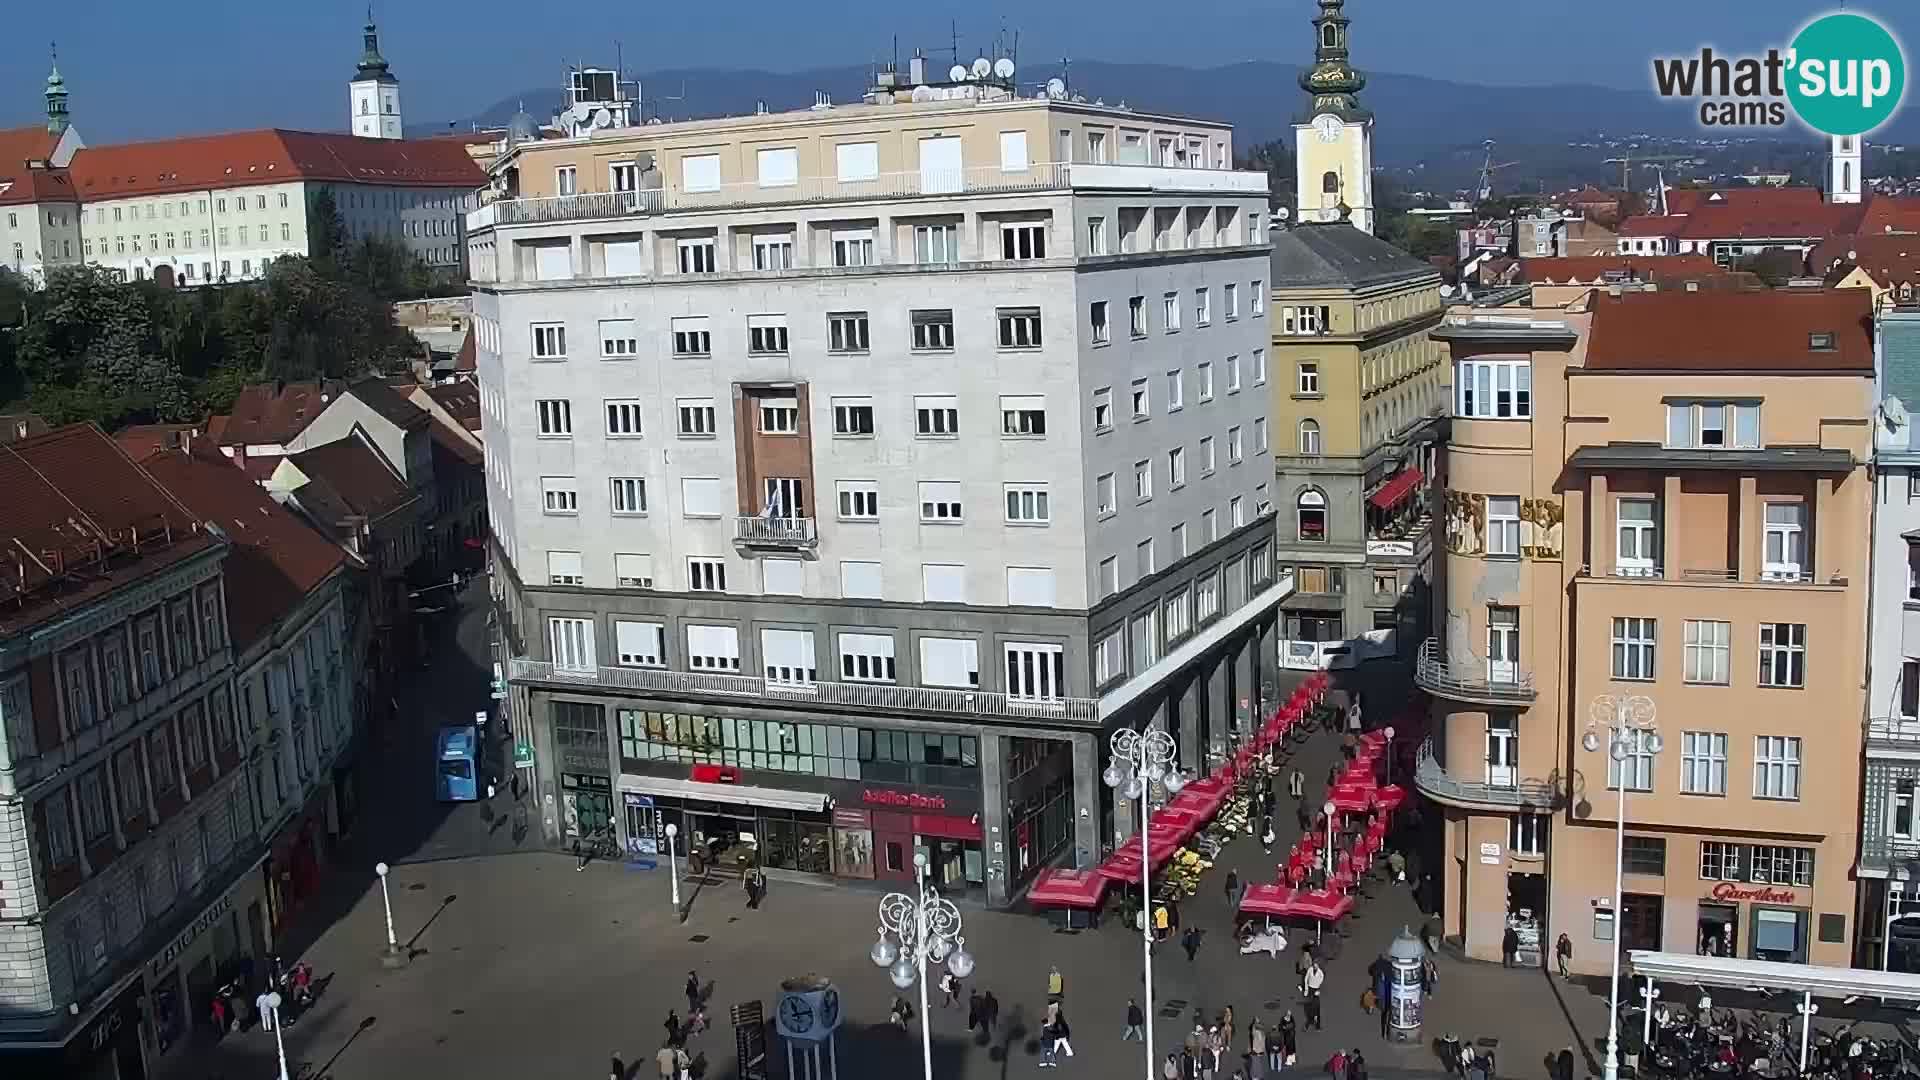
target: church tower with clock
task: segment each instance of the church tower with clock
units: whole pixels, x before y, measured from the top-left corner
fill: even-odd
[[[1371,166],[1372,114],[1358,103],[1357,94],[1365,85],[1365,76],[1351,65],[1349,57],[1349,20],[1343,12],[1344,0],[1317,0],[1321,12],[1312,20],[1316,36],[1315,64],[1300,75],[1299,84],[1311,97],[1304,118],[1296,124],[1296,187],[1299,221],[1338,221],[1344,216],[1363,232],[1373,233],[1374,211]]]

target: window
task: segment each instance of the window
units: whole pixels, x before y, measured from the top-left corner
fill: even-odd
[[[741,664],[738,628],[731,626],[689,624],[686,629],[687,665],[690,672],[739,673]]]
[[[872,180],[878,177],[878,148],[875,142],[840,143],[835,148],[837,178],[841,183]]]
[[[966,585],[965,566],[958,564],[922,564],[923,598],[925,602],[952,603],[966,603]]]
[[[578,498],[574,477],[542,477],[543,509],[545,514],[556,515],[574,515],[578,513]]]
[[[863,353],[869,350],[869,320],[866,312],[845,312],[828,314],[829,336],[829,351],[842,353]]]
[[[1098,388],[1093,395],[1093,428],[1096,433],[1111,431],[1113,426],[1112,388]]]
[[[1246,519],[1244,509],[1244,496],[1236,495],[1229,500],[1230,519],[1232,527],[1236,529],[1246,525]]]
[[[1298,435],[1299,455],[1308,457],[1319,456],[1322,452],[1321,429],[1317,421],[1310,419],[1303,419],[1298,426]]]
[[[963,518],[962,485],[954,481],[919,481],[918,486],[920,509],[920,520],[924,523],[958,523]]]
[[[717,518],[722,516],[725,504],[721,481],[717,478],[683,477],[681,481],[682,491],[681,501],[683,516],[693,518]]]
[[[920,641],[920,674],[923,685],[965,688],[979,688],[978,643],[972,639],[933,637],[922,637]]]
[[[548,575],[550,584],[578,586],[584,585],[584,574],[582,558],[580,552],[562,551],[548,551]]]
[[[1622,849],[1624,873],[1646,876],[1664,876],[1666,856],[1666,838],[1629,835],[1623,838]]]
[[[797,149],[793,147],[780,148],[768,148],[756,150],[758,186],[762,188],[795,186],[798,180],[798,166]]]
[[[93,698],[91,669],[86,652],[77,650],[62,658],[65,695],[65,715],[69,731],[78,731],[90,728],[96,723]],[[182,666],[176,662],[175,671]]]
[[[1091,217],[1086,221],[1087,243],[1087,256],[1101,256],[1109,254],[1105,217]]]
[[[1091,342],[1097,345],[1110,343],[1110,331],[1108,309],[1108,301],[1092,301],[1090,308]]]
[[[1145,579],[1157,572],[1156,552],[1153,538],[1148,538],[1136,543],[1136,578]]]
[[[1101,638],[1094,646],[1094,688],[1104,687],[1127,675],[1125,652],[1125,632],[1117,630]]]
[[[1314,335],[1330,329],[1329,309],[1323,305],[1306,306],[1286,306],[1281,311],[1283,333],[1291,335]],[[1254,290],[1255,315],[1259,313],[1260,293],[1256,282]]]
[[[1617,504],[1617,540],[1615,573],[1622,576],[1660,577],[1661,546],[1658,531],[1659,513],[1655,500],[1644,498],[1620,498]]]
[[[1763,578],[1777,580],[1801,580],[1805,565],[1805,536],[1806,504],[1797,502],[1769,502],[1764,505],[1764,533]]]
[[[1500,556],[1518,556],[1520,552],[1520,533],[1519,498],[1514,496],[1487,496],[1486,501],[1487,525],[1486,554]]]
[[[1132,380],[1130,398],[1132,419],[1139,420],[1147,418],[1150,414],[1150,392],[1149,381],[1145,378]]]
[[[1913,719],[1920,718],[1920,661],[1908,659],[1902,662],[1899,713],[1902,718]]]
[[[1209,289],[1203,287],[1195,290],[1195,326],[1208,326],[1211,321],[1211,306]]]
[[[1534,857],[1545,856],[1551,819],[1550,815],[1523,811],[1516,814],[1510,821],[1509,850],[1512,855]]]
[[[758,414],[758,431],[763,434],[797,434],[799,413],[797,396],[789,394],[767,394],[757,398]]]
[[[958,261],[957,228],[954,224],[941,223],[914,226],[914,235],[916,261],[920,264],[950,264]]]
[[[1724,449],[1759,449],[1759,403],[1753,402],[1674,401],[1667,404],[1667,446],[1677,448]]]
[[[890,634],[839,633],[837,637],[837,650],[840,661],[841,676],[845,681],[891,683],[897,680],[895,638]]]
[[[646,481],[641,477],[614,477],[610,479],[612,513],[618,515],[641,515],[647,512]]]
[[[1176,490],[1185,485],[1187,478],[1185,452],[1184,447],[1175,447],[1169,451],[1168,458],[1170,487]]]
[[[599,320],[599,328],[603,359],[634,359],[638,354],[636,322],[632,319]]]
[[[104,768],[95,768],[82,775],[75,786],[80,812],[82,837],[89,844],[96,843],[108,834],[110,826],[104,782]]]
[[[1235,394],[1241,391],[1241,373],[1238,355],[1229,355],[1226,359],[1227,383],[1227,393]]]
[[[1920,835],[1916,833],[1915,818],[1916,793],[1920,793],[1920,780],[1909,778],[1894,780],[1889,795],[1888,829],[1890,835],[1897,838],[1911,840]]]
[[[1266,350],[1262,348],[1253,350],[1252,359],[1253,383],[1257,386],[1265,385],[1267,381],[1267,369]]]
[[[45,831],[47,837],[49,862],[54,866],[64,866],[77,858],[78,852],[67,787],[53,792],[38,804],[44,808]]]
[[[1198,399],[1202,404],[1212,401],[1214,397],[1214,386],[1212,364],[1208,361],[1201,361],[1197,367],[1199,386]]]
[[[1046,224],[1042,222],[1026,223],[1005,223],[1000,226],[1002,245],[1002,258],[1006,260],[1033,260],[1046,258]]]
[[[1143,296],[1134,296],[1129,299],[1130,331],[1132,337],[1139,338],[1146,336],[1147,332],[1147,323],[1145,313]]]
[[[666,662],[665,626],[659,623],[645,622],[615,621],[617,663],[623,666],[652,667],[664,667]]]
[[[1188,541],[1187,526],[1186,522],[1176,522],[1171,528],[1170,533],[1172,549],[1176,558],[1186,558],[1190,553]]]
[[[1801,741],[1799,737],[1776,736],[1756,736],[1755,741],[1753,794],[1755,798],[1794,800],[1799,799],[1801,768]]]
[[[1608,772],[1607,785],[1609,789],[1619,790],[1624,776],[1627,790],[1636,791],[1652,791],[1653,751],[1650,744],[1655,733],[1645,730],[1631,729],[1626,734],[1627,750],[1622,760],[1616,761],[1608,750],[1602,750],[1608,757]]]
[[[870,436],[874,434],[874,408],[871,397],[835,397],[831,401],[834,418],[834,435],[839,436]]]
[[[875,521],[878,517],[878,504],[877,481],[837,481],[836,486],[838,514],[839,520],[852,521]]]
[[[1656,620],[1652,618],[1632,617],[1614,617],[1612,621],[1612,678],[1619,680],[1650,681],[1655,677]]]
[[[1265,454],[1270,449],[1268,430],[1268,423],[1265,417],[1255,418],[1254,426],[1255,440],[1255,454]]]
[[[1181,311],[1178,293],[1173,292],[1163,294],[1163,330],[1169,333],[1178,331],[1181,327]]]
[[[1762,623],[1759,629],[1759,685],[1769,687],[1799,688],[1804,686],[1805,666],[1806,624],[1788,623]]]
[[[1185,637],[1192,627],[1191,608],[1191,591],[1183,589],[1166,599],[1162,606],[1162,619],[1166,640],[1170,643]]]
[[[957,397],[941,395],[927,395],[914,397],[917,436],[945,438],[958,435]]]
[[[998,341],[1000,349],[1023,349],[1038,348],[1042,344],[1040,311],[1036,308],[997,309]]]
[[[1728,737],[1725,733],[1688,731],[1682,733],[1681,791],[1690,794],[1721,795],[1726,794]]]
[[[1050,520],[1049,494],[1045,485],[1008,483],[1004,487],[1006,510],[1006,522],[1012,524],[1047,524]]]
[[[710,237],[690,237],[677,239],[678,268],[680,274],[700,274],[711,273],[716,270],[715,241]]]
[[[550,643],[553,663],[558,670],[592,672],[596,669],[592,624],[587,618],[549,618]]]
[[[566,339],[565,326],[561,324],[536,324],[531,327],[533,342],[533,360],[564,360],[566,356]]]
[[[1312,542],[1323,542],[1327,540],[1326,500],[1323,494],[1313,489],[1308,489],[1300,493],[1297,502],[1297,523],[1299,540]],[[1214,538],[1210,534],[1209,541]]]
[[[754,234],[752,240],[754,270],[767,271],[792,269],[795,264],[793,235],[789,233],[774,234]]]
[[[1183,372],[1176,369],[1167,373],[1167,390],[1168,400],[1167,409],[1169,413],[1181,410],[1184,405],[1184,395]]]
[[[615,564],[615,580],[617,588],[649,589],[653,587],[652,563],[651,555],[638,553],[619,553],[614,556]]]
[[[543,399],[536,401],[538,421],[538,434],[543,437],[569,438],[572,434],[571,411],[570,401],[563,399]]]
[[[1023,131],[1004,131],[999,133],[1000,155],[1000,168],[1002,172],[1022,172],[1028,168],[1027,132]]]
[[[1525,419],[1531,417],[1531,371],[1529,361],[1464,361],[1459,364],[1456,377],[1457,415],[1464,418],[1489,419]]]
[[[682,436],[711,436],[716,434],[716,408],[712,399],[686,399],[677,399],[678,434]]]
[[[874,235],[871,229],[835,230],[830,235],[833,265],[837,267],[862,267],[874,264]]]
[[[1053,701],[1065,698],[1064,647],[1059,645],[1012,642],[1004,646],[1006,669],[1005,692],[1010,699],[1030,701]]]
[[[1701,620],[1687,620],[1684,624],[1684,678],[1687,683],[1711,685],[1727,685],[1730,680],[1730,648],[1731,624],[1723,621]]]
[[[954,331],[952,310],[913,311],[910,315],[912,347],[917,350],[940,351],[954,349]]]
[[[1045,436],[1047,427],[1044,397],[1004,395],[999,399],[1003,420],[1003,436]]]
[[[1006,571],[1007,599],[1008,606],[1021,606],[1050,608],[1056,605],[1055,577],[1052,568],[1008,567]]]
[[[1229,466],[1237,465],[1242,462],[1244,453],[1242,429],[1239,425],[1229,426],[1227,433],[1228,456]]]
[[[748,315],[747,322],[750,354],[786,354],[788,350],[788,329],[785,315]]]
[[[726,567],[723,559],[709,557],[688,557],[687,562],[689,591],[707,591],[722,592],[726,591]]]
[[[1144,502],[1150,500],[1153,496],[1153,487],[1151,463],[1148,459],[1134,463],[1134,476],[1135,498],[1137,502]]]
[[[1492,788],[1510,789],[1515,787],[1518,777],[1518,734],[1514,717],[1506,714],[1495,714],[1488,717],[1485,730],[1486,784]]]
[[[1113,473],[1100,474],[1096,479],[1096,515],[1103,517],[1115,513],[1117,509],[1116,485]]]
[[[862,598],[883,599],[883,575],[880,563],[867,561],[844,561],[840,563],[841,573],[841,591],[844,598]]]
[[[611,437],[629,437],[643,435],[641,405],[637,399],[616,399],[605,401],[606,419],[606,434]]]
[[[1099,579],[1102,598],[1115,595],[1119,589],[1119,574],[1117,556],[1109,556],[1102,559],[1099,564]]]

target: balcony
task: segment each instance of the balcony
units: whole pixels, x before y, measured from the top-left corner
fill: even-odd
[[[1874,835],[1863,834],[1860,841],[1859,870],[1863,877],[1897,877],[1903,879],[1920,876],[1920,839],[1904,838],[1884,834]]]
[[[1415,558],[1431,547],[1433,518],[1431,514],[1423,510],[1401,522],[1371,530],[1364,549],[1369,557]]]
[[[735,543],[746,548],[784,550],[810,550],[817,546],[818,540],[815,520],[810,517],[773,517],[754,516],[736,518]]]
[[[1920,751],[1920,718],[1895,717],[1874,717],[1865,722],[1867,748],[1869,753],[1876,748],[1901,751]]]
[[[1415,786],[1424,795],[1437,802],[1470,808],[1521,809],[1550,809],[1557,803],[1557,790],[1546,782],[1518,780],[1513,785],[1498,785],[1457,779],[1448,773],[1435,754],[1430,737],[1420,748],[1415,775]]]
[[[1790,586],[1807,585],[1827,585],[1844,587],[1849,583],[1844,576],[1835,576],[1827,582],[1816,582],[1812,572],[1799,569],[1767,569],[1744,579],[1739,570],[1723,568],[1676,568],[1648,565],[1617,565],[1610,568],[1582,566],[1578,573],[1579,578],[1621,581],[1641,581],[1704,584],[1724,583],[1729,584]]]
[[[786,707],[813,705],[833,709],[972,716],[1004,720],[1091,723],[1100,719],[1099,701],[1080,698],[1032,699],[981,691],[842,682],[784,683],[751,676],[682,672],[654,668],[600,667],[589,670],[564,669],[547,662],[513,657],[507,664],[511,681],[577,690],[584,686],[596,686],[609,691],[708,700],[760,703]]]
[[[1457,701],[1495,705],[1526,705],[1534,701],[1537,695],[1531,672],[1516,669],[1510,679],[1490,677],[1485,660],[1474,659],[1471,666],[1464,663],[1450,664],[1441,656],[1437,641],[1430,638],[1419,649],[1414,674],[1415,684],[1429,693]]]

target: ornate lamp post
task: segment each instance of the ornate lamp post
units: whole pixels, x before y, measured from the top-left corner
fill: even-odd
[[[1138,832],[1140,838],[1144,990],[1147,1024],[1143,1026],[1147,1080],[1155,1080],[1156,1074],[1152,1026],[1153,998],[1152,948],[1154,931],[1150,887],[1151,866],[1149,832],[1151,785],[1159,781],[1169,793],[1177,793],[1188,781],[1176,766],[1177,745],[1169,733],[1155,729],[1140,732],[1122,728],[1111,737],[1112,761],[1103,775],[1103,781],[1130,802],[1138,801]]]
[[[1619,1020],[1620,935],[1624,864],[1624,811],[1629,783],[1629,758],[1659,754],[1664,742],[1655,727],[1656,704],[1649,696],[1628,694],[1601,694],[1593,700],[1582,745],[1590,753],[1606,747],[1611,762],[1618,765],[1619,780],[1616,803],[1616,859],[1612,911],[1614,936],[1610,977],[1610,1016],[1607,1045],[1603,1068],[1603,1080],[1619,1080]]]
[[[923,852],[915,852],[916,896],[890,892],[879,902],[880,933],[869,954],[875,965],[886,969],[893,984],[902,991],[918,982],[924,1080],[933,1080],[928,1009],[927,962],[942,963],[958,978],[969,978],[975,967],[974,957],[964,949],[961,914],[952,902],[941,897],[936,888],[927,882],[927,858]]]

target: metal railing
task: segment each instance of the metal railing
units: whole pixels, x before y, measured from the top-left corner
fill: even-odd
[[[1537,696],[1531,671],[1516,670],[1512,679],[1495,679],[1487,670],[1484,661],[1476,661],[1476,667],[1468,668],[1463,665],[1450,665],[1440,654],[1437,640],[1430,638],[1423,642],[1418,652],[1414,675],[1416,684],[1429,692],[1452,698],[1477,701],[1490,700],[1497,702],[1530,702]]]
[[[1099,701],[1083,698],[1037,699],[983,691],[840,682],[786,683],[751,676],[605,666],[588,669],[561,668],[548,661],[512,657],[507,666],[511,680],[573,687],[592,686],[642,693],[741,700],[756,699],[792,704],[815,703],[824,706],[1013,719],[1046,719],[1091,722],[1099,719]]]
[[[1869,743],[1876,742],[1903,744],[1920,744],[1920,718],[1886,717],[1876,717],[1865,721],[1866,735]]]
[[[818,541],[815,519],[809,517],[743,517],[736,518],[735,541],[746,545],[785,547],[813,547]]]
[[[1698,567],[1683,568],[1626,566],[1617,565],[1611,568],[1589,566],[1581,567],[1580,576],[1591,578],[1679,581],[1708,583],[1713,582],[1736,583],[1742,581],[1739,569]],[[1765,584],[1809,584],[1815,582],[1811,571],[1762,570],[1750,583]],[[1845,578],[1835,577],[1831,584],[1845,584]]]
[[[1449,775],[1435,754],[1432,738],[1428,738],[1420,747],[1415,774],[1415,787],[1429,797],[1440,801],[1502,807],[1552,807],[1558,794],[1552,785],[1544,782],[1519,780],[1509,786],[1461,780]]]
[[[1866,868],[1888,870],[1896,864],[1907,864],[1920,862],[1920,840],[1885,835],[1862,835],[1860,844],[1860,863]]]
[[[644,213],[658,213],[665,207],[664,193],[660,188],[639,191],[586,193],[546,197],[501,199],[468,214],[468,230],[473,231],[491,224],[510,225],[611,218]]]

